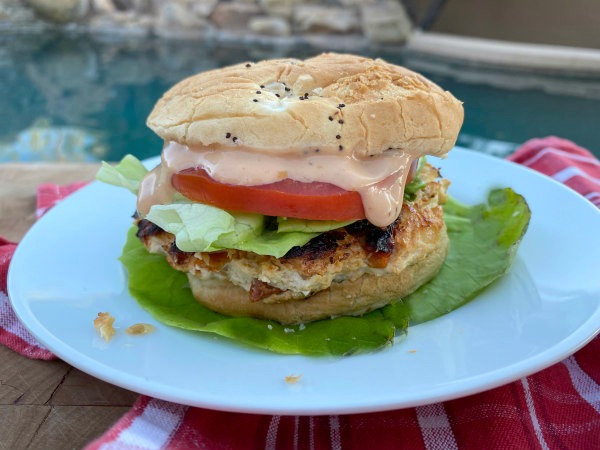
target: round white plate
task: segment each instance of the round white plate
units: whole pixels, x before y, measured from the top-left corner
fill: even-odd
[[[13,306],[24,325],[46,346],[64,360],[87,373],[133,391],[184,404],[231,411],[280,414],[314,414],[366,412],[415,406],[459,397],[502,385],[558,362],[588,342],[600,329],[600,211],[582,197],[547,177],[508,162],[457,148],[446,160],[432,160],[452,182],[451,194],[467,204],[484,201],[490,188],[510,186],[527,198],[532,211],[532,220],[510,273],[467,305],[443,317],[409,329],[408,338],[380,352],[342,358],[287,356],[250,349],[211,335],[188,332],[158,323],[128,295],[126,275],[118,260],[134,208],[135,198],[125,190],[94,182],[57,205],[34,226],[18,246],[10,268],[8,287]],[[117,335],[108,344],[98,337],[91,322],[101,310],[116,316]],[[123,328],[138,322],[154,323],[158,330],[150,335],[127,336]],[[285,377],[302,375],[297,384],[286,383]]]

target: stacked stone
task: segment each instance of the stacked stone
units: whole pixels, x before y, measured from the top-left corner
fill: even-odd
[[[0,28],[34,27],[63,28],[111,34],[140,35],[152,35],[181,38],[198,38],[217,35],[245,37],[257,36],[279,38],[326,36],[363,38],[368,42],[389,44],[404,42],[409,36],[412,26],[401,0],[331,0],[319,2],[315,0],[149,0],[0,0]]]

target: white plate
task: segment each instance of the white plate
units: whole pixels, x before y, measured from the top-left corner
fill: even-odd
[[[169,327],[157,322],[128,295],[126,276],[118,259],[134,207],[134,197],[124,190],[94,182],[55,207],[30,230],[17,249],[9,271],[9,291],[15,311],[28,329],[47,347],[64,360],[83,371],[124,388],[179,403],[231,411],[280,414],[315,414],[364,412],[416,406],[463,396],[499,386],[558,362],[588,342],[600,329],[600,212],[579,195],[548,178],[515,164],[456,148],[447,160],[438,161],[445,175],[453,181],[450,193],[465,203],[482,202],[491,187],[510,186],[525,196],[532,210],[532,220],[510,273],[467,305],[439,319],[409,329],[408,339],[380,352],[343,358],[321,358],[281,355],[245,348],[223,339]],[[100,340],[91,324],[99,311],[108,311],[116,317],[117,335],[109,344]],[[123,328],[138,321],[156,324],[157,332],[142,336],[127,336]],[[285,383],[286,375],[303,375],[297,384]]]

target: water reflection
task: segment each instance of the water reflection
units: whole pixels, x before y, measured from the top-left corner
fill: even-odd
[[[160,141],[145,125],[145,119],[160,95],[173,84],[191,74],[239,61],[291,55],[302,56],[319,52],[308,49],[275,48],[257,46],[253,48],[224,44],[218,46],[200,42],[151,39],[137,40],[98,40],[60,35],[48,36],[21,35],[0,37],[0,97],[4,105],[0,110],[0,161],[21,160],[49,160],[72,159],[77,160],[118,159],[124,154],[130,152],[140,157],[155,155],[160,150]],[[76,143],[82,144],[78,151]]]
[[[51,126],[47,120],[38,120],[34,125],[20,132],[12,142],[0,142],[0,162],[32,161],[60,161],[83,162],[93,162],[107,158],[107,148],[102,142],[100,133],[89,132],[83,128],[64,126]]]
[[[268,45],[141,38],[114,39],[45,34],[2,34],[0,38],[0,161],[73,159],[77,160],[118,159],[130,152],[143,159],[159,153],[161,142],[145,125],[146,117],[161,94],[179,80],[197,72],[241,61],[290,56],[303,57],[320,53],[322,49],[304,45]],[[495,84],[489,70],[470,68],[468,80],[461,78],[462,68],[441,60],[423,67],[423,58],[405,54],[401,49],[372,50],[356,49],[358,53],[384,57],[392,62],[415,67],[465,102],[466,118],[458,144],[470,146],[475,142],[478,150],[503,156],[521,142],[532,137],[554,134],[571,139],[599,153],[592,117],[598,113],[599,97],[569,96],[570,89],[560,92],[544,92],[544,83],[534,86],[529,75],[503,72],[502,79],[528,76],[528,83],[511,83],[524,88],[509,89]],[[553,86],[566,85],[588,92],[597,88],[598,81],[583,79],[572,80],[553,77]]]

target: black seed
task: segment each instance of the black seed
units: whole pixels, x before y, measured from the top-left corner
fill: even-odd
[[[247,68],[251,67],[251,65],[252,64],[248,63],[244,66]]]
[[[341,119],[339,120],[338,121],[339,124],[343,124],[345,122]]]
[[[344,103],[340,103],[338,106],[338,108],[342,108],[346,106]]]
[[[258,100],[257,99],[253,99],[253,102],[258,102]]]
[[[275,94],[277,98],[280,98],[280,94]]]
[[[259,87],[264,89],[265,87],[265,85],[259,85],[261,86]]]
[[[229,132],[227,133],[226,134],[226,139],[232,138],[231,137],[231,133]]]
[[[301,96],[300,95],[299,100],[305,100],[305,98]]]
[[[341,137],[338,133],[338,135],[336,135],[336,139],[341,139]]]
[[[257,92],[256,90],[256,94],[261,94],[261,92],[259,89]]]
[[[232,138],[233,142],[235,142],[239,139],[236,137],[234,137]]]
[[[335,119],[331,116],[330,116],[327,118],[331,121],[332,121]]]
[[[320,149],[316,148],[318,149],[315,149],[316,154],[317,153],[320,152]]]
[[[341,144],[338,149],[339,151],[343,151],[343,147]]]
[[[290,88],[286,86],[285,88],[284,88],[286,92],[289,92],[291,89]]]

